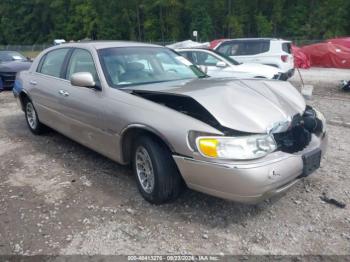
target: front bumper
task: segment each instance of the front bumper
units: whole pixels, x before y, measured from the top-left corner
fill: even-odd
[[[12,88],[13,88],[16,76],[16,72],[0,72],[1,89],[6,90],[12,90]]]
[[[286,191],[296,183],[300,179],[303,172],[303,162],[302,155],[315,149],[320,148],[323,156],[326,150],[328,138],[326,133],[321,138],[314,135],[309,145],[303,151],[293,154],[277,151],[261,159],[249,161],[232,162],[222,163],[203,161],[175,155],[173,157],[188,187],[192,189],[218,197],[244,203],[256,203]]]

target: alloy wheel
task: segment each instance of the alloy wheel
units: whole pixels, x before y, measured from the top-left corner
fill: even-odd
[[[143,190],[147,193],[152,193],[154,186],[155,179],[154,172],[150,156],[146,149],[142,146],[139,146],[137,149],[135,154],[136,168],[138,179]]]
[[[38,124],[37,116],[34,108],[32,103],[30,102],[29,101],[26,105],[26,112],[27,120],[29,125],[33,130],[36,129],[36,128]]]

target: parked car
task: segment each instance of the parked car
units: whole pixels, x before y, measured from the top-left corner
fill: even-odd
[[[234,59],[211,50],[195,48],[188,48],[184,49],[177,49],[176,51],[189,60],[193,63],[201,67],[206,67],[204,69],[209,76],[216,77],[226,77],[249,78],[259,78],[278,79],[283,75],[277,68],[270,66],[254,63],[239,63]]]
[[[54,39],[53,44],[54,45],[58,45],[66,43],[66,40],[64,39]]]
[[[13,87],[15,81],[16,75],[19,71],[30,69],[29,68],[31,64],[31,61],[18,52],[12,51],[0,51],[0,90],[11,90]]]
[[[187,60],[170,49],[155,45],[127,42],[87,42],[83,43],[72,43],[47,49],[36,58],[30,69],[19,74],[16,87],[13,92],[25,114],[27,125],[34,134],[42,134],[48,126],[84,145],[122,164],[131,163],[140,193],[149,202],[158,204],[173,200],[179,196],[184,183],[191,188],[215,196],[242,202],[256,202],[284,192],[302,178],[307,176],[319,168],[321,159],[326,150],[327,136],[325,120],[320,112],[306,104],[299,92],[289,82],[251,79],[246,80],[210,78]]]
[[[242,63],[245,63],[249,62],[263,64],[273,66],[279,69],[283,74],[281,79],[286,80],[294,75],[294,60],[291,48],[291,42],[286,40],[270,38],[248,38],[244,39],[222,40],[215,48],[216,51],[224,55],[229,56]]]

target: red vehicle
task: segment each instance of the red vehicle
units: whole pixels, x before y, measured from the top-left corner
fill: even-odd
[[[329,43],[320,43],[318,44],[314,44],[302,47],[301,50],[310,60],[312,66],[326,67],[335,68],[341,68],[350,69],[350,48],[347,48],[341,45]]]
[[[292,51],[294,58],[294,63],[296,68],[300,68],[307,69],[311,67],[310,59],[308,57],[300,48],[294,45],[292,45]]]
[[[213,50],[221,43],[227,40],[231,40],[229,39],[217,39],[212,41],[211,40],[209,48]]]
[[[327,44],[328,43],[339,45],[347,48],[350,48],[350,37],[343,37],[341,38],[336,38],[327,40]]]

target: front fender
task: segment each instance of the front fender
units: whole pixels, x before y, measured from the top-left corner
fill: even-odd
[[[144,124],[138,123],[128,124],[125,128],[124,127],[120,135],[120,138],[122,142],[129,131],[132,129],[139,129],[144,130],[148,132],[152,133],[157,136],[167,145],[170,150],[174,153],[175,151],[173,147],[166,137],[160,132],[154,128],[150,126]]]

